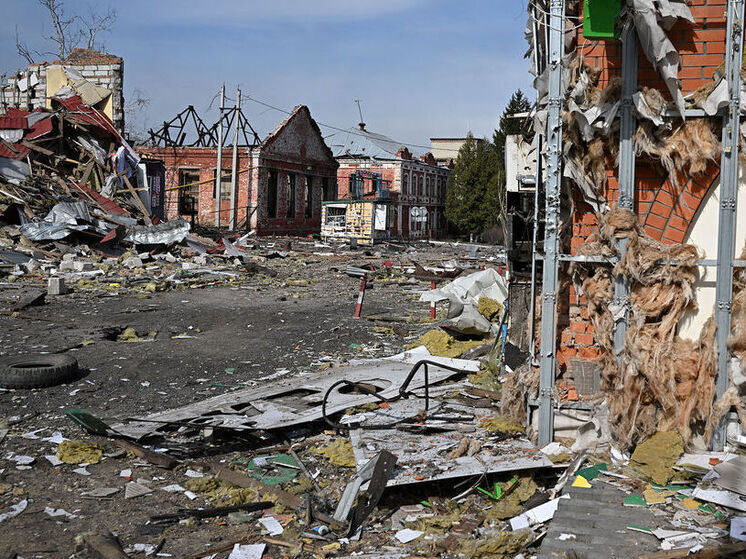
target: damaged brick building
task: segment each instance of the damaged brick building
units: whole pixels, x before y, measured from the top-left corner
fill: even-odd
[[[361,122],[359,127],[335,134],[330,140],[334,154],[339,164],[339,171],[337,176],[338,192],[337,210],[341,211],[352,201],[366,198],[379,200],[380,204],[376,238],[437,238],[446,231],[445,206],[449,168],[439,165],[432,153],[414,154],[402,143],[380,134],[369,132]],[[328,212],[326,218],[333,220],[341,217]]]
[[[745,183],[737,174],[740,108],[729,89],[738,90],[743,36],[734,5],[723,0],[694,0],[688,3],[629,0],[618,4],[619,9],[600,10],[601,2],[551,2],[551,14],[537,2],[530,2],[527,36],[531,45],[531,64],[538,96],[533,126],[544,138],[546,209],[543,286],[535,308],[542,313],[535,326],[536,378],[539,442],[551,441],[553,428],[552,400],[569,384],[583,385],[580,396],[602,390],[613,438],[626,448],[660,430],[678,430],[687,444],[723,444],[722,419],[731,408],[744,409],[727,377],[729,357],[744,359],[740,346],[743,288],[740,267],[729,261],[745,247],[746,219],[734,220],[746,210]]]
[[[0,115],[10,108],[17,108],[30,111],[39,108],[51,108],[51,97],[62,95],[61,89],[69,88],[71,94],[77,94],[88,105],[99,109],[111,119],[116,129],[122,133],[124,126],[124,103],[123,92],[124,62],[120,57],[91,49],[77,48],[72,50],[65,61],[42,62],[35,64],[8,77],[4,84],[0,79]]]
[[[308,108],[300,104],[263,141],[253,146],[238,146],[235,221],[237,229],[254,231],[258,235],[305,235],[319,232],[321,220],[321,201],[335,198],[337,164]],[[216,188],[217,147],[177,147],[144,147],[139,150],[143,156],[162,160],[166,167],[166,214],[169,219],[180,215],[202,225],[214,225],[216,212],[220,215],[220,225],[230,225],[231,148],[223,148],[222,163],[223,169],[220,193]]]

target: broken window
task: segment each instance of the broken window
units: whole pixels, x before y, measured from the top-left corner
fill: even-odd
[[[277,218],[278,178],[277,170],[269,170],[268,176],[266,201],[267,205],[267,218]]]
[[[296,209],[296,175],[288,172],[287,179],[287,206],[286,217],[290,218],[295,217]]]
[[[199,182],[200,180],[199,169],[179,169],[179,214],[193,216],[198,213]]]
[[[305,218],[312,218],[313,208],[313,176],[306,176],[306,189],[305,212]]]
[[[220,199],[230,199],[231,183],[231,170],[227,169],[224,169],[221,174],[220,185]],[[217,197],[216,196],[216,191],[215,187],[217,182],[217,170],[215,170],[214,175],[215,183],[213,183],[213,198]]]
[[[326,221],[326,226],[334,227],[344,231],[346,221],[346,206],[332,206],[327,206]]]

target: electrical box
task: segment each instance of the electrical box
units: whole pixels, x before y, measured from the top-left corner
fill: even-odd
[[[583,19],[583,36],[588,39],[605,40],[611,40],[618,39],[618,35],[615,32],[615,21],[621,9],[621,0],[584,0]]]

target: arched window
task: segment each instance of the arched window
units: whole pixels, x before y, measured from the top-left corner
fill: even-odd
[[[407,195],[409,188],[409,173],[405,172],[404,171],[402,178],[402,195],[405,196]]]

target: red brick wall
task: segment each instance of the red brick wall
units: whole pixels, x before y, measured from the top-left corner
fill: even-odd
[[[707,193],[719,176],[719,163],[709,165],[704,173],[692,177],[679,175],[677,188],[668,178],[659,162],[640,156],[636,160],[635,179],[635,210],[647,233],[652,237],[666,244],[680,243],[684,240],[691,223]],[[684,95],[711,83],[716,68],[723,63],[725,48],[726,0],[690,0],[689,4],[696,23],[679,21],[667,34],[681,55],[680,79]],[[574,357],[592,359],[598,356],[599,351],[595,344],[593,327],[588,318],[585,298],[579,296],[571,286],[564,294],[567,314],[559,317],[560,346],[558,361],[561,366]],[[589,65],[602,68],[600,85],[605,86],[610,78],[621,75],[621,42],[586,42],[578,30],[578,49],[583,51]],[[597,221],[592,208],[576,195],[569,252],[575,254],[588,236],[597,229]],[[667,88],[641,50],[639,54],[638,81],[640,85],[659,89],[667,99],[671,98]],[[607,170],[608,182],[604,195],[613,208],[618,199],[618,170],[610,163]]]
[[[320,231],[322,187],[322,177],[326,177],[332,188],[336,179],[336,167],[326,165],[291,162],[269,155],[252,156],[243,148],[238,151],[238,193],[236,203],[236,223],[245,229],[248,215],[251,228],[256,230],[257,235],[304,235]],[[221,226],[228,226],[230,217],[230,200],[214,198],[214,174],[217,163],[217,150],[213,148],[142,148],[139,153],[163,160],[166,167],[166,193],[165,206],[167,220],[179,217],[179,170],[192,169],[199,171],[199,181],[209,181],[200,185],[195,223],[210,226],[215,224],[215,214],[220,203]],[[268,218],[266,193],[268,168],[278,169],[278,201],[276,218]],[[296,192],[295,217],[287,218],[288,199],[286,186],[288,173],[296,175]],[[312,211],[308,218],[305,212],[306,203],[305,176],[313,176]],[[224,149],[222,167],[230,173],[232,159],[232,149]]]

